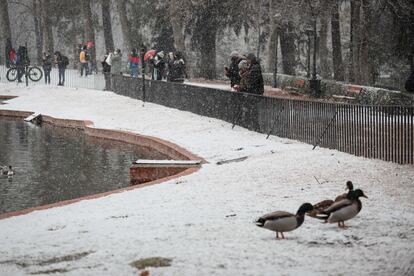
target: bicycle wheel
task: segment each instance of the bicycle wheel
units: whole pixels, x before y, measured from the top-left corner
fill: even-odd
[[[42,70],[38,67],[34,66],[35,67],[30,67],[28,71],[28,76],[31,81],[36,82],[40,80],[42,78],[43,74]]]
[[[18,76],[18,72],[17,68],[11,68],[7,70],[7,72],[6,77],[8,81],[12,82],[16,80]]]

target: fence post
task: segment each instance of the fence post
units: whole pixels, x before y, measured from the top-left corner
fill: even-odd
[[[25,76],[26,86],[28,86],[28,59],[27,54],[28,56],[27,46],[27,42],[25,42],[25,57],[24,64]]]
[[[281,109],[278,114],[278,115],[271,128],[266,138],[267,140],[273,131],[276,125],[276,124],[279,120],[284,109],[284,107],[283,105]]]
[[[312,150],[313,150],[318,146],[322,139],[325,134],[336,118],[336,117],[338,113],[338,108],[336,108],[335,113],[321,135],[318,140],[314,146]]]
[[[142,83],[143,101],[143,107],[145,104],[146,97],[145,82],[145,61],[144,59],[146,50],[144,44],[141,49],[141,67],[142,79]]]

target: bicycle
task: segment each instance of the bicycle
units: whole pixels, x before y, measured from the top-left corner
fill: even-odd
[[[24,66],[11,66],[7,71],[6,77],[8,81],[12,82],[17,80],[16,79],[18,78],[19,70],[22,70],[22,76],[27,74],[28,78],[32,81],[35,82],[40,81],[43,76],[43,72],[39,67],[35,66],[27,66],[27,70]]]

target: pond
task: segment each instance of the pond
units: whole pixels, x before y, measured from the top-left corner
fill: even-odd
[[[0,165],[5,166],[11,165],[16,173],[11,179],[6,176],[0,176],[0,213],[20,210],[28,208],[113,190],[130,186],[129,169],[133,161],[140,159],[167,159],[169,158],[152,149],[144,148],[129,144],[108,140],[89,137],[80,130],[54,127],[50,125],[37,126],[20,120],[0,117]]]

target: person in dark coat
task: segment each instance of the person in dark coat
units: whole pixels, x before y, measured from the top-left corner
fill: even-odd
[[[152,80],[162,80],[165,73],[166,61],[165,63],[164,57],[164,53],[163,51],[159,51],[154,58],[152,58],[148,61],[151,63],[152,67]]]
[[[234,51],[230,54],[231,62],[229,66],[230,67],[225,67],[225,74],[230,80],[231,84],[231,88],[232,88],[236,85],[239,85],[240,83],[240,78],[238,65],[242,59],[241,55],[238,52]]]
[[[240,84],[234,86],[234,89],[239,92],[247,92],[248,86],[248,82],[247,84],[248,79],[249,69],[249,65],[247,61],[248,60],[241,60],[238,65],[240,78]]]
[[[103,70],[102,70],[104,75],[105,81],[105,88],[103,89],[104,91],[109,90],[111,90],[111,66],[108,62],[107,63],[108,59],[112,53],[112,49],[108,49],[101,62]]]
[[[410,61],[410,65],[411,73],[405,84],[405,88],[407,92],[414,93],[414,56],[412,55],[409,56]]]
[[[10,68],[11,61],[10,58],[10,53],[13,48],[12,46],[11,39],[9,38],[7,38],[6,43],[5,52],[6,68]]]
[[[409,92],[414,93],[414,71],[412,71],[411,74],[407,80],[405,84],[405,88],[407,92]]]
[[[69,63],[68,58],[60,53],[61,52],[57,51],[55,53],[55,62],[57,65],[59,73],[59,81],[58,85],[61,86],[63,86],[65,81],[65,72],[66,68]]]
[[[264,83],[260,64],[254,54],[251,53],[247,55],[247,61],[249,65],[249,73],[247,79],[247,92],[250,93],[254,94],[263,95],[264,93]]]
[[[50,75],[52,68],[52,57],[47,53],[43,53],[42,60],[42,65],[45,77],[45,84],[50,84]]]
[[[27,48],[24,46],[19,46],[16,57],[16,64],[17,68],[18,82],[22,82],[22,80],[21,79],[24,73],[26,65],[29,65],[30,63],[29,58],[28,60]]]
[[[256,96],[247,97],[244,104],[246,111],[242,117],[245,123],[249,129],[260,132],[261,129],[259,115],[260,103],[262,98],[261,97],[264,93],[264,85],[261,68],[260,64],[254,54],[249,53],[246,58],[248,65],[248,72],[245,76],[245,92],[248,93],[253,94]]]
[[[174,55],[174,52],[168,63],[168,75],[167,80],[173,82],[184,82],[185,70],[185,63],[181,53],[177,51]]]

